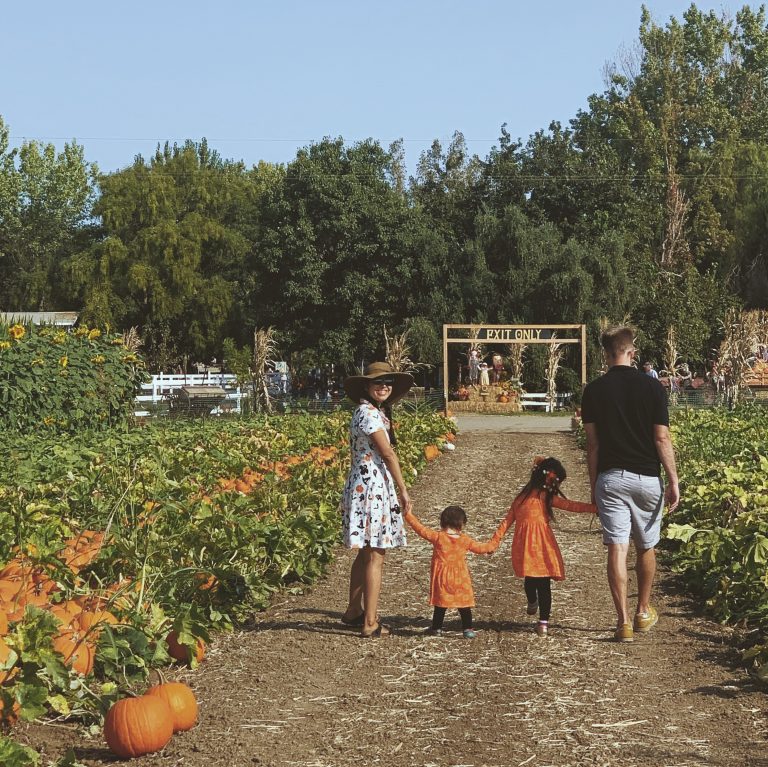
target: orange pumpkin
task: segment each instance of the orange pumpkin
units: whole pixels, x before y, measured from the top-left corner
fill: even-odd
[[[0,724],[10,728],[17,723],[20,709],[20,704],[14,700],[12,704],[8,705],[0,697]]]
[[[91,635],[95,640],[99,635],[101,628],[104,624],[110,624],[114,625],[119,622],[115,615],[106,610],[84,610],[75,618],[75,622],[83,634]]]
[[[440,454],[439,448],[435,445],[428,445],[424,447],[424,454],[427,460],[431,461],[437,458]]]
[[[178,642],[178,636],[176,632],[172,630],[167,637],[168,652],[171,657],[180,662],[189,663],[192,655],[190,648]],[[205,643],[200,639],[198,639],[195,646],[194,657],[197,662],[203,661],[205,653]]]
[[[160,750],[169,742],[173,734],[173,717],[168,705],[162,698],[155,696],[142,696],[135,698],[125,698],[116,702],[109,710],[105,719],[104,733],[107,744],[114,753],[123,758],[133,758]]]
[[[497,402],[502,403],[508,403],[509,401],[509,396],[504,393],[500,393],[497,398]]]
[[[5,640],[0,639],[0,665],[4,665],[8,661],[11,651],[10,647],[6,644]],[[18,666],[14,666],[7,670],[0,671],[0,685],[10,680],[19,672]]]
[[[8,618],[6,613],[4,609],[0,606],[0,637],[7,635],[8,631]]]
[[[65,665],[70,667],[78,673],[84,675],[90,674],[93,668],[94,658],[94,648],[80,633],[71,629],[64,629],[53,641],[53,649],[63,656]]]
[[[159,697],[167,703],[173,718],[173,728],[174,732],[186,731],[192,728],[196,723],[198,714],[198,705],[194,693],[188,685],[180,682],[170,682],[154,686],[147,690],[146,695]]]

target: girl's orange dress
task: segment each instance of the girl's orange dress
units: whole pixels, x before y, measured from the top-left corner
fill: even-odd
[[[514,574],[519,577],[549,577],[559,581],[565,579],[563,558],[551,527],[550,520],[547,510],[545,493],[533,491],[527,496],[515,499],[507,515],[498,528],[492,540],[499,534],[504,535],[511,525],[515,524],[511,553]],[[552,498],[552,507],[572,512],[596,513],[596,505],[566,499],[555,494]]]
[[[497,549],[503,536],[498,530],[488,542],[481,543],[462,533],[458,535],[450,535],[442,530],[435,530],[422,524],[410,511],[405,518],[417,534],[431,543],[433,547],[430,575],[430,605],[445,608],[463,608],[476,606],[471,578],[466,560],[466,552],[479,553],[491,553]]]

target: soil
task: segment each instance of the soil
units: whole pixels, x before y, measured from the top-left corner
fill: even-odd
[[[555,530],[566,562],[566,580],[555,584],[550,638],[538,638],[526,613],[521,581],[511,574],[508,538],[493,556],[469,556],[476,594],[476,640],[463,640],[456,611],[449,611],[443,638],[424,637],[431,611],[427,604],[430,546],[411,533],[409,547],[388,554],[381,608],[383,621],[393,629],[392,637],[364,641],[338,621],[345,604],[351,554],[341,548],[326,577],[303,595],[283,596],[242,631],[217,638],[200,669],[178,674],[195,689],[201,708],[200,722],[192,731],[175,736],[163,751],[136,761],[144,767],[244,767],[248,765],[334,767],[358,764],[431,767],[633,765],[768,767],[768,699],[738,664],[734,631],[706,620],[681,589],[673,574],[661,569],[653,598],[662,618],[652,632],[626,645],[611,641],[615,617],[605,578],[605,557],[597,521],[590,515],[558,513]],[[479,540],[489,536],[525,479],[535,454],[559,456],[571,474],[563,489],[572,499],[588,499],[585,459],[569,434],[477,433],[460,434],[456,449],[432,464],[411,490],[417,514],[435,527],[440,508],[458,502],[469,512],[468,532]],[[90,739],[81,730],[35,724],[18,727],[15,736],[44,752],[43,764],[73,746],[78,759],[88,766],[114,762],[99,736]]]

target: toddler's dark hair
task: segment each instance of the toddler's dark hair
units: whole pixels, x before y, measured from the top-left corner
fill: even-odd
[[[460,530],[467,524],[467,516],[465,510],[461,507],[456,505],[452,505],[445,508],[440,515],[440,525],[442,529],[448,527]]]

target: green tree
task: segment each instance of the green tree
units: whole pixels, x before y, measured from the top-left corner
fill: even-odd
[[[102,235],[93,246],[70,259],[68,273],[72,286],[82,297],[87,321],[145,328],[167,327],[180,351],[199,357],[220,356],[220,344],[234,313],[236,287],[250,243],[243,231],[251,202],[248,180],[243,164],[224,161],[204,142],[160,147],[149,163],[138,157],[130,168],[100,178],[102,193],[94,212],[102,221]],[[152,348],[147,349],[148,358],[152,358]]]
[[[0,307],[7,311],[34,311],[80,309],[63,287],[61,266],[71,254],[82,248],[92,235],[90,223],[94,199],[96,167],[85,161],[82,146],[67,143],[58,154],[53,145],[25,141],[19,149],[9,149],[9,129],[0,117]]]

